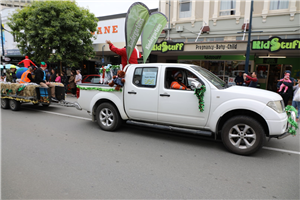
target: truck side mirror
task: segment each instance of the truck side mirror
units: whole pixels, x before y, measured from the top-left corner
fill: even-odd
[[[197,89],[199,89],[202,85],[200,82],[196,81],[192,81],[191,84],[191,88],[192,90]]]

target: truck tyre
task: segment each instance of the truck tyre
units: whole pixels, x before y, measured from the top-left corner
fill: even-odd
[[[21,103],[20,102],[13,99],[10,99],[9,102],[10,109],[13,111],[17,111],[21,109],[20,108]]]
[[[264,143],[265,139],[265,132],[261,124],[254,119],[250,117],[246,116],[235,116],[226,121],[222,129],[221,135],[224,146],[230,151],[237,154],[242,155],[248,155],[252,154],[261,149]]]
[[[9,107],[9,101],[10,100],[1,98],[1,108],[6,109],[10,108]]]
[[[99,105],[96,111],[96,116],[97,122],[101,129],[108,131],[114,131],[118,129],[121,125],[122,124],[122,120],[116,107],[110,103],[103,103]]]

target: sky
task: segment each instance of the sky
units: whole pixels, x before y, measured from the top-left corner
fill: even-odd
[[[141,2],[145,4],[149,9],[159,8],[159,0],[136,0],[138,1],[130,0],[76,0],[77,4],[81,7],[88,8],[92,14],[93,13],[94,13],[96,17],[118,14],[123,13],[127,13],[128,10],[131,5],[135,2]]]

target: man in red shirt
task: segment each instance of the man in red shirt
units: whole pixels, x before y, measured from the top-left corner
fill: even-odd
[[[117,48],[112,44],[110,40],[106,40],[106,43],[110,45],[109,46],[110,50],[117,54],[121,56],[122,71],[124,68],[127,64],[127,55],[125,46],[124,48]],[[129,64],[138,64],[138,63],[137,59],[141,57],[140,53],[135,49],[133,49],[133,51],[131,55],[129,60]]]
[[[250,76],[245,73],[244,74],[244,81],[249,87],[253,87],[256,88],[258,81],[255,71],[254,73],[253,71],[251,76]]]
[[[27,57],[29,56],[25,56],[25,59],[18,63],[19,66],[22,62],[24,64],[24,68],[25,66],[26,68],[30,67],[30,64],[34,65],[36,68],[36,65]]]

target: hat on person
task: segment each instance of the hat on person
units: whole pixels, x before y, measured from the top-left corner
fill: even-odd
[[[79,69],[75,71],[81,72],[81,70]]]
[[[15,65],[11,65],[10,68],[11,69],[16,69],[16,66]]]
[[[291,74],[291,71],[290,70],[286,70],[285,73],[287,73]]]
[[[28,59],[28,56],[25,56],[26,59]]]
[[[47,67],[47,64],[45,62],[41,62],[41,67]]]
[[[174,74],[174,78],[176,78],[179,74],[183,74],[181,73],[183,72],[179,71]]]

